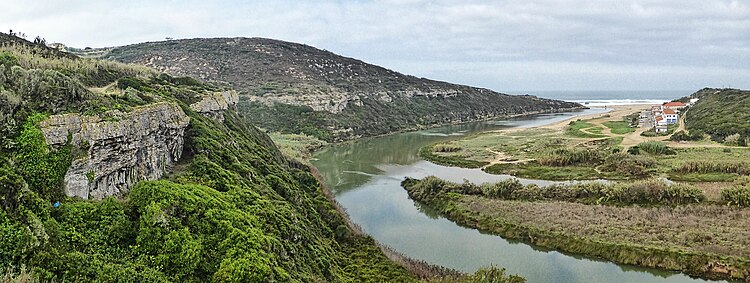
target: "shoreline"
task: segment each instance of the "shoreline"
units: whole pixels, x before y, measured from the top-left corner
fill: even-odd
[[[538,201],[493,199],[478,195],[471,195],[432,187],[430,195],[413,184],[425,181],[414,179],[402,181],[402,187],[409,193],[409,198],[433,209],[448,220],[460,226],[480,231],[540,248],[578,256],[603,260],[614,263],[681,273],[696,278],[711,280],[750,281],[748,270],[750,260],[745,257],[672,247],[637,244],[610,239],[572,234],[562,229],[549,230],[538,224],[546,221],[540,218],[538,223],[506,211],[518,209],[534,215],[533,210],[541,210],[537,216],[564,215],[587,215],[579,209],[563,210],[567,207],[586,207],[582,210],[600,211],[593,214],[618,215],[617,211],[626,213],[620,218],[626,218],[637,214],[626,212],[641,209],[655,213],[660,209],[635,206],[622,206],[590,205],[560,201]],[[733,210],[722,206],[707,206],[703,204],[692,204],[684,207],[682,212],[676,208],[678,214],[704,207],[719,210]],[[570,226],[569,229],[591,229],[591,227]],[[671,212],[661,212],[665,215],[671,215]],[[549,212],[544,207],[551,207]]]
[[[382,244],[364,231],[361,226],[353,222],[345,208],[335,199],[335,195],[325,183],[317,168],[311,165],[306,165],[309,169],[310,174],[319,182],[323,194],[342,218],[354,235],[371,239],[381,251],[389,260],[402,267],[419,279],[448,278],[452,278],[468,275],[460,271],[409,257],[389,246]]]

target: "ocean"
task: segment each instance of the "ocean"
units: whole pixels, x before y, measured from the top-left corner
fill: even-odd
[[[617,105],[640,104],[659,104],[683,97],[691,94],[695,91],[673,91],[668,91],[540,91],[512,92],[516,94],[527,94],[545,98],[561,100],[580,103],[586,106],[604,106]]]

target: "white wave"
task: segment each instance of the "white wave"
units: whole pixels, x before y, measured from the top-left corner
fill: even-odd
[[[571,102],[575,102],[587,106],[591,107],[602,106],[627,105],[642,104],[652,104],[656,105],[671,101],[672,100],[666,99],[618,99],[614,100],[594,99],[589,100],[568,100]]]

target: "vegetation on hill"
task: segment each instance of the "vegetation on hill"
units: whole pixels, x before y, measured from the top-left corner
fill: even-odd
[[[685,114],[685,122],[689,131],[698,130],[710,135],[713,140],[723,142],[730,136],[734,136],[735,144],[745,146],[750,138],[750,112],[746,111],[750,108],[750,91],[733,89],[704,89],[690,96],[692,98],[700,98]]]
[[[412,281],[416,278],[402,267],[387,259],[372,239],[352,230],[323,192],[323,188],[304,166],[286,160],[267,136],[229,110],[223,122],[207,118],[192,111],[188,105],[203,93],[216,87],[185,78],[176,78],[141,67],[64,56],[39,46],[4,41],[0,51],[0,107],[3,126],[0,175],[0,265],[6,274],[30,272],[30,276],[42,281],[93,281],[268,282],[359,282]],[[100,115],[110,108],[127,111],[129,107],[146,104],[155,101],[170,101],[178,104],[192,118],[186,134],[183,158],[168,180],[140,182],[122,199],[108,198],[101,201],[87,201],[65,197],[62,193],[62,179],[71,161],[71,147],[53,148],[47,145],[37,123],[48,115],[71,112]]]
[[[141,63],[175,75],[186,75],[210,81],[227,82],[243,96],[239,112],[252,123],[269,130],[295,134],[302,133],[327,141],[338,141],[452,123],[541,112],[551,112],[580,109],[582,105],[527,96],[513,96],[482,89],[436,81],[402,74],[357,60],[305,45],[262,38],[215,38],[211,39],[191,39],[144,43],[114,48],[104,54],[104,58],[130,63]]]
[[[185,77],[173,77],[144,67],[77,58],[20,40],[0,38],[0,116],[3,127],[0,156],[0,276],[3,280],[44,281],[223,282],[412,282],[424,277],[429,282],[476,282],[487,279],[497,282],[523,282],[523,278],[508,275],[496,268],[482,269],[474,275],[463,275],[454,271],[405,258],[389,250],[387,256],[376,243],[344,218],[343,213],[305,165],[284,157],[271,139],[232,110],[225,111],[223,121],[202,116],[188,107],[206,93],[226,88]],[[53,114],[72,113],[106,116],[109,110],[129,111],[133,107],[160,101],[174,102],[192,119],[186,131],[182,158],[167,179],[139,182],[123,197],[92,201],[67,197],[62,192],[63,178],[77,149],[69,145],[54,147],[48,146],[38,123]],[[307,136],[282,136],[289,142],[285,147],[321,146],[320,142]]]

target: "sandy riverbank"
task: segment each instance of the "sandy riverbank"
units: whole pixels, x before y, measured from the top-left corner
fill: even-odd
[[[545,128],[559,130],[563,129],[568,126],[571,121],[579,120],[585,120],[595,118],[599,118],[607,116],[610,117],[610,120],[619,120],[623,117],[627,115],[649,109],[658,104],[634,104],[630,105],[622,105],[608,106],[607,109],[613,109],[607,113],[592,114],[572,117],[566,120],[559,122],[543,126],[540,126],[540,128]],[[603,107],[591,107],[594,108],[605,108]]]

